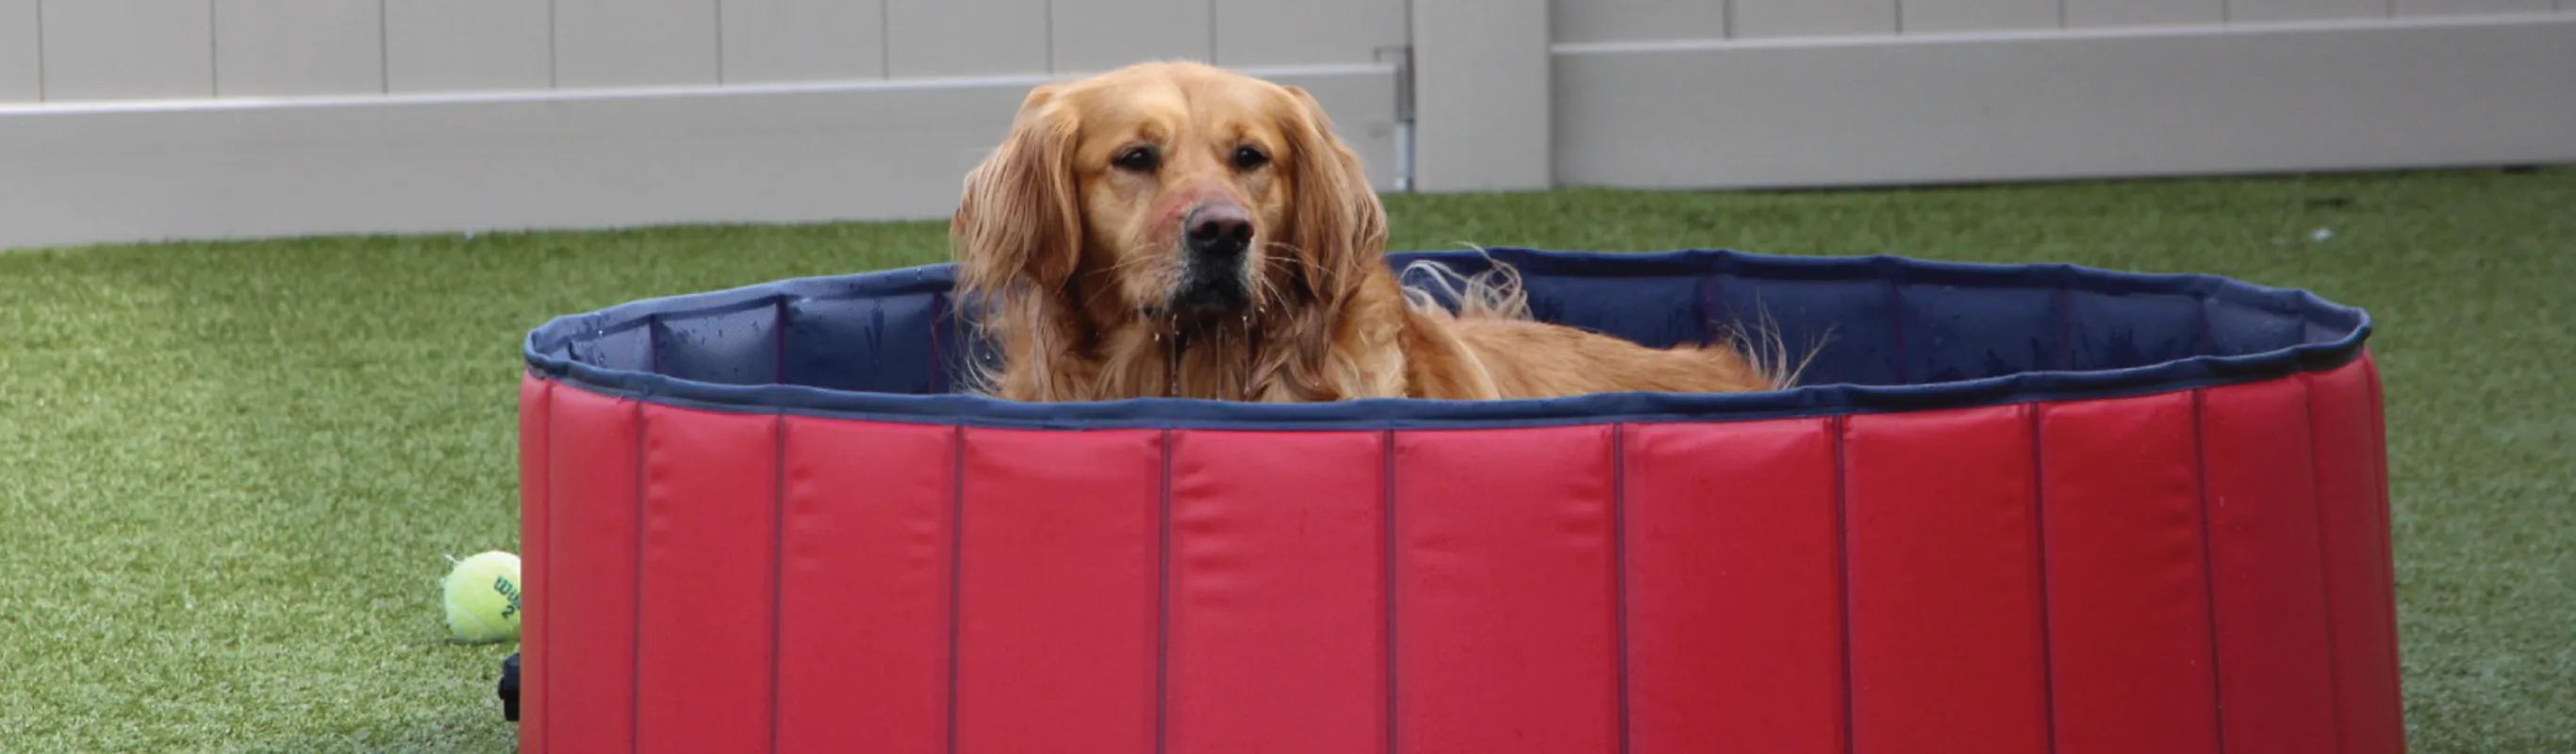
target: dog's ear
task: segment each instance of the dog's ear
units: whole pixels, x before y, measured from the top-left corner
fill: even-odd
[[[1338,138],[1325,110],[1308,92],[1297,86],[1284,86],[1292,101],[1280,122],[1293,154],[1290,169],[1293,203],[1286,243],[1297,250],[1315,294],[1326,302],[1335,302],[1352,289],[1368,265],[1380,265],[1387,233],[1384,210],[1357,154]]]
[[[958,267],[958,286],[964,290],[987,295],[1016,290],[1019,295],[1044,295],[1061,289],[1074,272],[1082,236],[1072,161],[1079,125],[1070,108],[1062,106],[1055,85],[1040,85],[1028,93],[1004,141],[967,175],[961,200],[951,219],[950,236]]]

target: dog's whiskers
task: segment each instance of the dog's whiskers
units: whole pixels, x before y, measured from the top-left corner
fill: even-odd
[[[1089,271],[1085,274],[1086,280],[1091,277],[1105,276],[1123,272],[1135,267],[1139,267],[1157,263],[1159,259],[1149,256],[1140,256],[1120,260],[1103,267]]]
[[[1285,293],[1279,288],[1279,284],[1266,275],[1253,275],[1252,312],[1257,315],[1266,313],[1263,303],[1267,301],[1278,301],[1284,303],[1286,299]]]

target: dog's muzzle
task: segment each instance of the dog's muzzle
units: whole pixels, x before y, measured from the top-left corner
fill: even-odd
[[[1227,202],[1199,206],[1184,217],[1182,246],[1186,252],[1182,280],[1172,299],[1173,313],[1191,318],[1239,314],[1249,307],[1248,254],[1254,232],[1251,216],[1241,207]]]

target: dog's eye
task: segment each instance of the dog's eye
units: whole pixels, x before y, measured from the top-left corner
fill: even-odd
[[[1238,148],[1233,157],[1235,165],[1242,170],[1249,170],[1256,169],[1268,163],[1269,157],[1258,149],[1250,146],[1244,146]]]
[[[1119,153],[1112,159],[1112,164],[1118,168],[1138,172],[1150,172],[1158,166],[1157,156],[1152,149],[1145,147],[1134,147]]]

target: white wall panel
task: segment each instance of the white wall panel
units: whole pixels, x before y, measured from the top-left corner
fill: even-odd
[[[1585,43],[1699,39],[1721,39],[1726,37],[1726,0],[1550,0],[1552,39],[1559,43]]]
[[[548,88],[553,84],[553,47],[550,3],[536,0],[385,0],[388,90],[397,93]]]
[[[220,96],[278,96],[377,93],[385,91],[382,3],[377,0],[214,0],[216,94]]]
[[[1407,0],[1213,0],[1216,62],[1228,66],[1257,65],[1288,65],[1377,62],[1377,50],[1407,44]]]
[[[2553,0],[2393,0],[2395,13],[2401,16],[2468,15],[2551,11],[2554,6]]]
[[[888,73],[891,78],[1045,73],[1051,70],[1048,0],[885,0]]]
[[[1156,57],[1208,57],[1228,66],[1330,66],[1269,74],[1316,91],[1383,187],[1395,181],[1395,78],[1376,50],[1410,42],[1416,57],[1415,186],[1436,192],[1594,184],[1691,188],[1824,186],[2567,162],[2576,150],[2576,14],[2497,16],[2576,6],[2576,0],[2062,0],[2066,26],[2167,25],[2152,31],[1929,40],[1902,32],[2045,28],[2042,0],[1674,0],[66,0],[0,0],[0,101],[72,100],[346,92],[395,91],[524,90],[460,98],[267,102],[254,98],[126,107],[0,106],[0,247],[171,238],[945,216],[964,170],[991,148],[1027,88],[1048,77]],[[2389,23],[2194,28],[2232,21],[2382,18]],[[792,91],[723,88],[720,81],[848,81]],[[628,84],[684,87],[652,92],[548,92],[560,74],[563,88]],[[957,81],[849,82],[887,77],[972,77]],[[382,7],[376,48],[365,38],[372,7]]]
[[[555,81],[558,87],[647,86],[717,84],[720,71],[716,0],[554,0]]]
[[[2230,17],[2231,21],[2248,22],[2338,19],[2385,17],[2389,15],[2389,0],[2230,0]]]
[[[45,0],[43,4],[43,66],[48,101],[144,98],[205,97],[213,94],[212,10],[210,0]]]
[[[42,86],[40,33],[38,0],[0,0],[0,103],[37,101],[41,96]]]
[[[1557,55],[1556,178],[1564,184],[1675,188],[1838,186],[2548,163],[2576,160],[2576,36],[2576,15],[2543,20],[2339,25],[2219,32],[2199,30],[2083,37],[2041,36],[1967,43],[1897,38],[1859,43],[1710,46],[1639,52],[1588,50]]]
[[[890,77],[952,77],[956,75],[1026,75],[1030,72],[1047,72],[1052,58],[1046,26],[1046,0],[886,0],[886,74]]]
[[[295,106],[226,104],[156,112],[69,111],[0,114],[0,249],[116,241],[640,226],[698,222],[791,222],[946,218],[956,204],[964,174],[999,142],[1034,77],[928,86],[875,82],[790,92],[712,88],[673,92],[498,95],[424,101],[362,99]],[[1381,188],[1392,180],[1394,78],[1392,68],[1277,73],[1276,80],[1305,87],[1322,102]]]
[[[1149,59],[1185,59],[1205,62],[1212,58],[1211,0],[1050,0],[1052,70],[1059,72],[1099,71]]]
[[[724,78],[727,83],[871,79],[885,76],[884,0],[720,0]]]
[[[1549,155],[1553,117],[1547,0],[1412,0],[1416,131],[1414,188],[1435,191],[1527,190],[1551,186]]]
[[[1895,0],[1732,0],[1732,35],[1736,37],[1760,37],[1887,34],[1897,31],[1898,8]]]
[[[1396,104],[1398,100],[1395,69],[1391,64],[1383,67],[1281,72],[1264,75],[1275,82],[1302,87],[1317,100],[1331,121],[1336,135],[1361,159],[1369,184],[1383,191],[1398,186],[1399,169],[1396,145]]]
[[[1949,32],[2048,29],[2060,27],[2060,0],[1900,0],[1901,26],[1905,32]]]
[[[2215,24],[2226,21],[2226,0],[2063,0],[2067,28],[2149,25]]]

